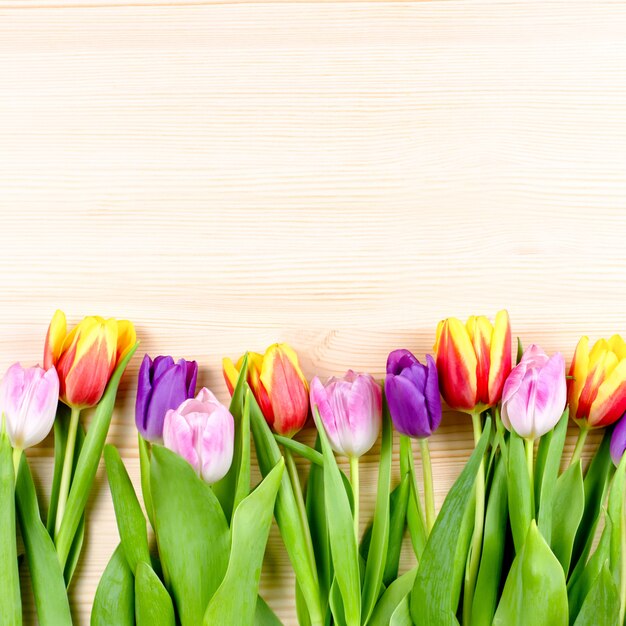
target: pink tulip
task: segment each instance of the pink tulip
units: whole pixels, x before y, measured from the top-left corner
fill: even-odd
[[[382,394],[380,385],[368,374],[357,374],[350,369],[342,379],[331,377],[324,386],[317,376],[311,382],[311,406],[317,408],[331,445],[336,452],[356,459],[371,449],[380,431],[382,420]]]
[[[535,439],[550,431],[557,424],[565,406],[567,393],[564,360],[561,354],[557,353],[550,357],[538,346],[532,344],[524,353],[520,362],[510,373],[504,384],[501,415],[503,423],[508,430],[512,429],[521,437],[528,439]]]
[[[59,379],[54,366],[46,370],[38,366],[27,368],[22,367],[18,362],[9,367],[0,384],[0,410],[4,417],[8,437],[13,447],[22,450],[38,444],[48,435],[54,423],[59,396]]]
[[[205,482],[212,484],[218,481],[226,475],[232,463],[234,442],[234,419],[226,407],[219,402],[212,392],[203,387],[195,398],[186,400],[176,409],[167,411],[164,421],[163,436],[164,445],[188,461],[197,473]]]

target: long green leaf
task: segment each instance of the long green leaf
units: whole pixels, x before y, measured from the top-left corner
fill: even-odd
[[[274,469],[269,473],[256,489],[241,502],[233,514],[231,552],[227,571],[221,584],[209,602],[204,618],[204,626],[211,626],[221,624],[253,624],[258,598],[258,589],[263,559],[273,515],[274,504],[284,470],[284,461],[281,459]]]
[[[277,497],[274,514],[299,585],[306,602],[312,623],[317,626],[323,623],[323,614],[321,606],[316,566],[310,560],[308,547],[309,541],[306,535],[310,533],[308,526],[303,527],[293,491],[288,475],[284,473]],[[257,459],[261,473],[265,476],[272,470],[282,457],[276,441],[255,399],[251,396],[250,405],[251,428],[255,444]]]
[[[509,459],[507,476],[508,480],[507,486],[509,506],[509,515],[516,553],[520,551],[528,533],[529,526],[534,516],[531,503],[531,487],[524,449],[524,441],[513,430],[510,434],[509,443]]]
[[[105,463],[121,542],[127,562],[132,572],[136,573],[138,564],[142,562],[150,565],[150,557],[147,533],[146,521],[129,476],[117,450],[113,445],[106,445],[104,451]]]
[[[491,626],[498,603],[506,539],[508,507],[506,466],[504,457],[500,456],[496,462],[493,478],[490,489],[486,512],[482,553],[472,606],[471,622],[472,626]]]
[[[202,623],[207,604],[220,584],[226,571],[230,549],[230,532],[221,506],[211,488],[198,477],[189,463],[174,452],[155,444],[152,448],[151,469],[151,487],[159,552],[166,582],[177,607],[182,626],[197,626]]]
[[[583,515],[584,503],[584,491],[581,462],[579,460],[568,468],[558,479],[553,493],[553,505],[551,539],[550,543],[552,550],[562,566],[566,576],[568,574],[575,536]]]
[[[60,561],[63,567],[68,558],[73,541],[88,500],[91,487],[95,477],[104,446],[111,420],[120,379],[127,365],[137,348],[137,342],[122,360],[115,370],[95,411],[94,417],[85,438],[76,467],[60,529],[55,542]]]
[[[142,493],[145,509],[151,526],[154,530],[155,525],[154,520],[153,507],[150,483],[150,444],[138,433],[138,443],[140,466],[140,476]]]
[[[526,540],[515,558],[504,587],[499,605],[494,618],[493,626],[568,626],[568,605],[565,578],[561,565],[546,543],[533,520],[529,529]]]
[[[410,610],[409,605],[408,596],[405,597],[396,608],[390,619],[390,626],[413,626],[413,622],[410,614]]]
[[[254,619],[254,626],[283,626],[282,623],[267,604],[263,598],[259,595],[257,599],[256,608]]]
[[[465,562],[467,546],[466,533],[459,531],[462,527],[473,499],[473,486],[490,437],[491,427],[491,419],[487,418],[481,438],[462,472],[450,490],[434,525],[423,553],[410,600],[411,615],[415,623],[431,626],[454,626],[458,623],[455,616],[458,599],[456,564]]]
[[[22,623],[21,600],[17,555],[16,538],[15,496],[14,487],[15,481],[11,447],[7,436],[3,431],[0,435],[0,624],[8,626],[18,626]]]
[[[390,584],[379,600],[369,621],[369,626],[388,626],[394,612],[399,605],[409,594],[413,588],[417,571],[417,566],[402,575]]]
[[[65,453],[70,415],[70,410],[68,406],[60,402],[58,402],[57,412],[53,428],[54,432],[54,466],[46,525],[49,533],[52,538],[54,537],[54,532],[62,471]],[[84,429],[79,427],[77,434],[76,448],[80,446],[78,433]]]
[[[172,599],[158,577],[147,563],[140,560],[137,564],[135,580],[135,617],[137,626],[175,626],[176,622]]]
[[[27,557],[39,626],[71,626],[72,621],[65,583],[53,541],[41,520],[35,487],[26,457],[22,454],[16,486],[16,496],[18,519]]]
[[[245,395],[243,413],[240,421],[239,436],[239,467],[237,475],[236,487],[233,505],[233,511],[235,511],[241,502],[250,494],[251,472],[250,449],[250,401],[251,393],[248,389]]]
[[[553,498],[557,482],[569,417],[569,409],[566,408],[557,425],[554,429],[542,437],[539,445],[536,466],[535,494],[538,513],[538,526],[547,543],[551,543]]]
[[[593,543],[601,508],[605,498],[607,486],[614,467],[610,455],[611,430],[607,429],[600,446],[590,464],[584,477],[585,503],[583,517],[579,526],[572,553],[572,564],[577,564],[571,576],[576,577],[584,567]]]
[[[134,580],[120,543],[113,554],[101,578],[97,588],[91,614],[91,626],[135,626]]]
[[[420,561],[426,544],[427,536],[417,483],[415,473],[411,440],[408,436],[400,435],[400,456],[401,474],[409,476],[410,487],[409,498],[407,508],[407,522],[411,540],[416,557]]]
[[[300,442],[293,439],[274,434],[274,437],[278,443],[296,453],[312,463],[316,464],[320,467],[323,467],[323,455],[318,451]]]
[[[620,597],[617,587],[606,561],[590,590],[584,602],[576,620],[573,626],[616,626],[619,622]]]
[[[387,555],[383,577],[383,582],[386,587],[398,577],[399,562],[401,553],[402,541],[406,525],[406,519],[408,502],[410,490],[410,477],[406,473],[402,478],[400,483],[395,487],[390,496],[390,525]]]
[[[246,381],[248,369],[248,353],[244,357],[233,393],[229,409],[234,419],[235,425],[235,431],[233,457],[232,463],[226,475],[219,481],[213,485],[213,490],[220,502],[227,520],[230,523],[232,517],[241,469],[243,446],[246,437],[242,430],[243,422],[244,400],[248,387]],[[249,433],[248,435],[248,451],[249,449]],[[245,483],[241,483],[242,489]]]
[[[324,466],[325,504],[326,508],[331,550],[337,584],[341,594],[346,621],[351,626],[360,623],[361,615],[361,592],[358,548],[354,532],[352,515],[349,499],[343,484],[340,472],[318,411],[314,410],[314,417],[319,433],[324,459]]]
[[[612,528],[610,546],[610,570],[616,583],[619,584],[622,574],[622,559],[626,557],[622,552],[623,548],[622,540],[624,531],[623,525],[626,524],[624,509],[624,496],[626,477],[626,455],[623,455],[618,467],[615,473],[609,493],[607,514],[610,518],[612,524]]]

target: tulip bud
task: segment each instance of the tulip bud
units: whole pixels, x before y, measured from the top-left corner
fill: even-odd
[[[289,345],[283,343],[270,346],[263,355],[256,353],[248,352],[248,383],[266,420],[276,433],[290,438],[303,427],[308,417],[308,384],[300,368],[297,355]],[[235,366],[229,358],[223,359],[223,374],[230,392],[232,395],[243,360],[243,355]]]
[[[511,369],[511,333],[508,312],[503,310],[497,313],[494,326],[485,316],[471,316],[465,325],[457,318],[449,318],[439,323],[435,345],[436,361],[441,394],[451,408],[471,413],[484,410],[500,401],[504,382]]]
[[[137,429],[145,439],[154,442],[161,441],[163,434],[163,426],[165,415],[168,410],[177,408],[184,400],[194,397],[198,370],[197,362],[180,359],[176,364],[171,356],[158,356],[153,360],[146,354],[142,362],[139,372],[135,415]]]
[[[136,343],[136,335],[132,323],[94,316],[86,317],[73,329],[68,333],[65,314],[59,310],[54,315],[47,334],[44,352],[44,367],[47,369],[54,366],[59,377],[61,401],[77,410],[94,406],[100,401],[110,377],[119,362]]]
[[[626,343],[619,335],[615,335],[608,340],[601,339],[596,342],[590,352],[588,337],[582,337],[577,346],[569,372],[570,378],[568,386],[570,414],[577,423],[593,428],[608,426],[620,418],[626,410]]]
[[[423,438],[428,437],[439,427],[442,416],[441,400],[439,391],[437,371],[434,360],[430,355],[426,356],[427,365],[421,364],[415,356],[408,350],[400,349],[390,353],[387,362],[387,373],[385,381],[385,394],[391,417],[396,430],[405,435],[415,438]]]
[[[565,408],[566,396],[565,364],[561,354],[557,353],[550,357],[538,346],[532,344],[524,353],[518,365],[510,373],[503,388],[501,417],[503,424],[509,431],[513,429],[520,437],[533,440],[549,432],[557,423]]]
[[[195,471],[205,482],[212,484],[224,477],[232,464],[234,445],[234,420],[228,409],[218,401],[208,389],[202,388],[196,397],[185,401],[176,409],[167,411],[164,422],[163,439],[165,446],[188,461]]]
[[[48,435],[54,423],[59,397],[59,380],[54,367],[46,370],[38,366],[27,368],[22,367],[19,363],[14,363],[6,372],[0,384],[0,411],[4,416],[6,430],[10,441],[13,447],[22,450],[37,445]]]
[[[331,446],[335,452],[354,458],[358,458],[371,449],[379,434],[382,422],[382,395],[380,385],[368,374],[358,374],[350,370],[341,378],[331,377],[324,386],[318,377],[312,379],[310,396],[311,406],[317,408]]]
[[[610,450],[611,457],[615,465],[618,466],[626,450],[626,413],[617,422],[611,437]]]

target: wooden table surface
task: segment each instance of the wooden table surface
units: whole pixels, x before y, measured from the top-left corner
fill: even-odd
[[[57,306],[73,321],[88,313],[133,319],[142,345],[123,382],[109,440],[119,446],[134,480],[139,475],[133,413],[136,374],[143,351],[195,358],[201,363],[200,381],[226,400],[220,358],[286,340],[299,351],[307,375],[339,373],[350,367],[382,376],[388,351],[407,346],[421,356],[432,349],[436,322],[442,317],[509,308],[514,334],[570,357],[581,333],[595,338],[626,330],[626,4],[600,1],[258,2],[151,0],[0,0],[0,269],[0,366],[40,361],[47,324]],[[71,593],[77,624],[86,625],[98,579],[118,540],[107,483],[101,471],[91,497],[86,545]],[[432,443],[438,505],[465,461],[472,446],[468,419],[448,412]],[[276,530],[271,532],[261,592],[286,624],[295,624],[292,574]],[[51,473],[51,439],[30,453],[40,490],[45,494]],[[376,453],[364,458],[362,517],[372,510]],[[31,600],[26,599],[26,624],[35,623]]]

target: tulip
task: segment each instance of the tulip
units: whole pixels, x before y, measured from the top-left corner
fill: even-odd
[[[47,371],[38,366],[27,368],[22,367],[18,362],[9,367],[0,384],[0,411],[4,417],[6,431],[12,446],[20,453],[24,449],[37,445],[48,435],[54,423],[59,396],[59,380],[55,369],[50,367]]]
[[[588,337],[582,337],[577,346],[569,372],[570,377],[568,393],[571,417],[583,428],[595,428],[608,426],[620,418],[626,410],[626,343],[619,335],[615,335],[608,340],[599,339],[590,351]]]
[[[95,406],[99,401],[116,366],[136,342],[136,334],[131,322],[92,316],[86,317],[68,333],[65,314],[57,309],[49,327],[44,350],[44,368],[55,367],[59,376],[61,401],[73,408],[80,409]]]
[[[310,398],[312,407],[317,407],[331,446],[335,452],[351,457],[359,457],[371,449],[379,434],[382,422],[382,395],[380,385],[368,374],[358,374],[350,370],[341,378],[331,377],[324,385],[317,376],[311,382]]]
[[[392,420],[396,430],[405,435],[414,438],[427,438],[439,427],[442,415],[441,401],[439,392],[437,371],[434,360],[430,355],[426,356],[427,365],[421,364],[415,356],[408,350],[395,350],[389,354],[387,362],[387,373],[385,381],[385,393]]]
[[[616,424],[611,438],[610,449],[611,457],[615,465],[618,466],[626,450],[626,413]]]
[[[290,438],[303,427],[307,419],[309,410],[308,393],[308,384],[300,368],[297,355],[289,345],[284,343],[271,345],[263,355],[256,353],[248,353],[248,383],[259,406],[266,420],[276,433]],[[242,356],[236,365],[228,358],[223,359],[223,370],[225,381],[232,395],[243,361]]]
[[[449,318],[439,323],[435,346],[436,360],[441,393],[444,399],[451,408],[470,413],[480,413],[500,400],[504,383],[511,369],[511,335],[509,317],[506,309],[497,313],[494,326],[485,316],[471,316],[465,325],[457,318]]]
[[[350,478],[354,502],[353,522],[357,545],[359,540],[359,474],[358,461],[360,456],[371,449],[380,431],[382,422],[382,395],[381,388],[369,374],[358,374],[349,369],[342,379],[331,377],[324,386],[317,376],[312,380],[310,397],[312,409],[317,412],[331,446],[335,452],[348,456],[350,460]]]
[[[203,387],[196,397],[184,401],[178,408],[168,410],[165,416],[163,431],[163,440],[165,446],[189,462],[195,471],[205,482],[212,484],[224,477],[232,464],[234,444],[234,419],[228,409],[218,401],[211,391]]]
[[[518,365],[510,373],[503,388],[501,417],[503,424],[510,432],[511,428],[522,438],[533,440],[552,430],[559,420],[565,407],[566,399],[566,385],[564,360],[561,354],[557,353],[550,357],[538,346],[532,344],[524,353]]]
[[[144,439],[154,442],[161,441],[163,434],[163,425],[166,412],[179,406],[186,400],[194,397],[198,371],[197,361],[187,361],[181,358],[176,364],[171,356],[158,356],[153,360],[146,354],[142,362],[139,372],[135,411],[136,426]]]
[[[439,392],[437,369],[434,361],[430,354],[426,356],[426,365],[421,364],[417,358],[408,350],[400,349],[390,353],[387,360],[385,386],[385,394],[391,418],[395,427],[403,436],[418,439],[420,446],[422,461],[427,531],[431,531],[435,520],[434,489],[428,437],[439,427],[442,416],[441,398]],[[401,444],[401,454],[410,454],[409,462],[413,463],[413,457],[410,438]]]

